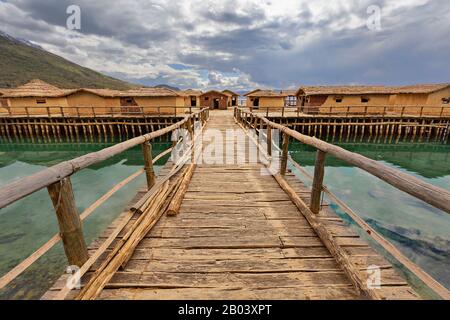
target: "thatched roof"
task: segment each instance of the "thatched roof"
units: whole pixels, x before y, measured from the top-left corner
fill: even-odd
[[[197,97],[201,95],[202,93],[202,91],[198,90],[190,89],[186,89],[188,90],[184,90],[180,91],[180,93],[186,96],[197,96]]]
[[[228,97],[228,96],[230,96],[225,93],[220,91],[215,90],[211,90],[209,91],[208,91],[204,93],[201,94],[201,96],[212,94],[216,94]]]
[[[61,89],[55,86],[49,84],[39,79],[35,79],[21,86],[17,87],[13,89],[8,89],[4,90],[4,97],[9,98],[14,98],[37,97],[63,97],[68,95],[78,90],[72,89]]]
[[[23,85],[13,89],[6,89],[2,90],[4,95],[1,97],[8,98],[39,97],[48,98],[65,97],[80,92],[88,92],[103,97],[129,97],[133,96],[146,97],[166,97],[168,96],[173,97],[180,96],[180,94],[173,90],[165,88],[139,88],[126,91],[122,91],[107,89],[93,89],[89,88],[71,89],[62,89],[47,83],[39,79],[35,79]]]
[[[428,84],[405,86],[303,86],[297,91],[297,95],[305,95],[309,96],[316,95],[360,95],[379,94],[383,95],[398,94],[428,94],[450,87],[450,84]]]
[[[230,90],[226,89],[227,90],[223,90],[222,92],[230,96],[240,96],[239,94]]]
[[[251,97],[272,97],[276,98],[279,97],[281,98],[289,96],[295,96],[297,91],[293,90],[267,90],[257,89],[244,94],[244,96]]]
[[[180,93],[170,89],[161,87],[154,87],[152,88],[144,88],[132,89],[127,91],[123,91],[121,92],[121,96],[125,97],[172,97],[183,96]]]

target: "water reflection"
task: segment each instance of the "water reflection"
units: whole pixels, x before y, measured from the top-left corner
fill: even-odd
[[[0,211],[0,275],[3,275],[46,242],[58,231],[57,223],[51,202],[46,190],[41,190]],[[107,147],[109,145],[35,145],[21,146],[0,145],[0,185],[4,185],[15,179],[30,175],[55,164]],[[136,171],[143,166],[142,150],[138,148],[134,148],[94,166],[82,170],[71,177],[76,201],[80,213],[115,185]],[[0,292],[0,299],[26,299],[39,298],[54,282],[64,271],[66,260],[60,244],[43,257],[26,272],[6,288]],[[133,198],[137,190],[145,185],[145,177],[142,175],[119,191],[84,222],[84,233],[88,244],[93,240],[122,212],[124,208]],[[153,145],[154,156],[167,149],[170,145],[166,143]],[[168,159],[161,160],[160,165]]]
[[[353,167],[344,162],[333,157],[329,156],[326,163],[325,183],[333,193],[343,200],[369,224],[398,247],[405,255],[450,289],[450,230],[450,215],[439,210],[397,189],[364,171],[358,168]],[[450,189],[450,145],[426,145],[400,144],[396,145],[340,144],[343,148],[363,155],[410,174],[430,183],[445,189]],[[314,168],[315,150],[300,144],[291,145],[292,157],[312,175]]]

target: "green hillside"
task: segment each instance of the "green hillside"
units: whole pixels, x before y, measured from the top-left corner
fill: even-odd
[[[12,38],[7,37],[0,35],[0,88],[15,87],[37,78],[54,85],[64,88],[76,88],[80,87],[99,88],[106,88],[122,90],[131,88],[137,86],[102,74],[87,68],[82,67],[56,55],[50,53],[41,49],[26,44]]]

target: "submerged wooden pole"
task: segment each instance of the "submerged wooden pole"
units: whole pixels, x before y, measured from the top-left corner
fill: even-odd
[[[144,143],[143,142],[142,146],[144,158],[144,162],[147,181],[147,186],[149,191],[155,184],[156,180],[156,176],[154,170],[152,156],[152,146],[148,141]]]
[[[70,264],[80,267],[89,259],[86,243],[84,239],[81,220],[76,206],[70,178],[65,178],[58,182],[54,183],[47,188],[51,199],[53,203],[57,217],[60,230],[60,234],[63,242],[65,253]]]
[[[320,150],[317,151],[315,166],[314,177],[312,188],[310,208],[314,214],[319,214],[320,210],[321,196],[323,187],[324,171],[326,153]]]

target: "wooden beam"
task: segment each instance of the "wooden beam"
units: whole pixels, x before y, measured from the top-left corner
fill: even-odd
[[[172,216],[176,215],[179,213],[181,205],[186,193],[188,188],[196,166],[193,162],[188,168],[187,171],[184,176],[180,186],[172,200],[167,210],[167,215]]]
[[[88,260],[88,253],[86,244],[84,239],[81,220],[76,206],[71,183],[69,178],[65,178],[58,183],[55,183],[49,186],[48,189],[49,194],[54,206],[58,221],[61,237],[63,241],[64,249],[67,257],[70,264],[80,267]]]
[[[326,153],[320,150],[317,151],[315,166],[314,177],[311,194],[311,202],[310,207],[311,211],[315,214],[319,214],[320,208],[322,189],[323,185],[324,173]]]

